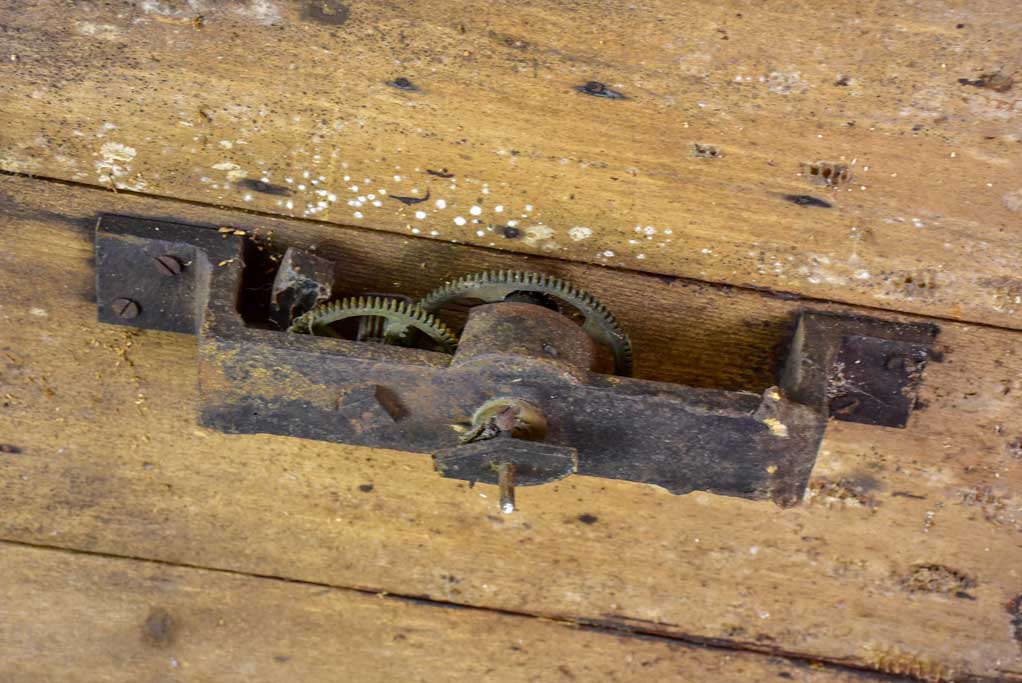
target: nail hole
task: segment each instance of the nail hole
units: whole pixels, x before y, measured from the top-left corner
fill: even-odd
[[[604,84],[598,81],[589,81],[584,84],[576,87],[577,91],[584,94],[595,97],[599,97],[607,99],[626,99],[625,95],[609,88]]]
[[[715,159],[723,156],[723,152],[717,146],[701,143],[693,143],[693,156],[700,158],[706,158]]]
[[[832,204],[826,201],[810,195],[797,195],[787,194],[782,197],[787,201],[800,206],[805,206],[821,208],[831,208]]]
[[[387,83],[389,85],[395,88],[407,91],[418,91],[418,89],[407,77],[399,77]]]
[[[817,161],[802,164],[803,170],[806,175],[817,184],[833,187],[845,184],[850,178],[850,172],[848,166],[842,163],[826,161]]]

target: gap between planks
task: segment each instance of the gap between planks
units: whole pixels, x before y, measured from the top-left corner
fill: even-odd
[[[550,254],[542,254],[542,260],[576,264],[612,271],[630,273],[696,285],[703,285],[722,290],[731,290],[808,304],[832,304],[853,308],[857,311],[899,315],[917,319],[949,323],[964,324],[978,328],[1012,332],[1020,332],[1018,328],[961,318],[909,311],[860,303],[850,304],[842,301],[805,295],[794,292],[745,284],[731,284],[724,282],[668,274],[655,271],[577,261]],[[104,188],[93,184],[40,175],[0,170],[0,176],[6,176],[44,182],[91,192],[104,193],[175,202],[190,206],[220,210],[271,220],[278,220],[356,232],[369,232],[394,235],[393,231],[379,230],[371,227],[343,224],[306,217],[284,216],[271,212],[205,202],[166,195],[124,189]],[[452,245],[493,253],[515,256],[525,259],[538,256],[481,245],[451,242]],[[416,235],[395,235],[407,239],[429,239]]]
[[[622,622],[546,615],[524,611],[481,606],[423,596],[402,594],[359,587],[296,579],[278,575],[257,573],[122,554],[86,550],[4,539],[0,539],[0,549],[4,546],[26,548],[74,556],[82,556],[145,563],[173,568],[205,571],[214,573],[350,592],[419,605],[426,608],[467,610],[524,619],[535,619],[556,624],[567,628],[588,630],[604,634],[653,640],[668,643],[678,643],[725,653],[741,653],[782,658],[815,668],[854,674],[865,674],[875,681],[908,681],[925,680],[912,676],[887,673],[845,662],[811,658],[776,648],[754,648],[723,639],[711,639],[675,633],[667,634],[639,625],[636,621]],[[978,676],[972,676],[961,681],[983,683],[997,679]]]

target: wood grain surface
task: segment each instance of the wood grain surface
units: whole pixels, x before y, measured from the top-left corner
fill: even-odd
[[[1015,0],[884,0],[850,3],[643,0],[638,3],[420,0],[404,3],[259,0],[160,0],[105,2],[5,0],[0,5],[0,169],[306,218],[331,224],[353,224],[448,242],[463,242],[613,266],[1018,328],[1022,319],[1022,280],[1019,276],[1022,178],[1019,78],[1022,55],[1022,5]]]
[[[438,606],[387,595],[118,558],[101,557],[0,543],[0,592],[4,616],[0,623],[0,675],[6,683],[150,681],[439,681],[712,680],[718,681],[791,680],[812,683],[850,683],[882,680],[876,676],[754,654],[715,649],[629,633],[615,633],[484,610]]]
[[[366,281],[393,291],[422,292],[453,272],[523,264],[513,255],[363,230],[343,229],[19,178],[0,178],[0,399],[0,539],[384,592],[609,627],[939,680],[1022,679],[1018,597],[1022,592],[1022,508],[1018,494],[1022,472],[1022,378],[1018,332],[940,321],[944,362],[930,365],[923,380],[923,402],[904,431],[843,423],[830,424],[804,505],[794,509],[700,493],[677,497],[651,486],[579,477],[519,493],[520,512],[499,515],[493,489],[437,478],[427,457],[271,436],[229,436],[198,428],[195,419],[195,338],[104,326],[95,322],[91,233],[98,214],[105,211],[242,228],[277,245],[314,245],[343,265],[340,286]],[[804,301],[560,261],[531,259],[526,266],[570,278],[605,299],[637,341],[640,376],[711,386],[765,387],[791,315]]]

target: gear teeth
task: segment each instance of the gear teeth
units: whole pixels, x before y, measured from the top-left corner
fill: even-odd
[[[395,298],[358,296],[340,299],[322,304],[296,318],[287,331],[302,334],[315,334],[314,330],[315,326],[328,325],[343,319],[368,316],[384,317],[387,321],[404,323],[406,329],[411,328],[417,329],[431,338],[447,353],[453,353],[458,343],[457,335],[444,323],[430,313],[417,306]]]
[[[631,344],[625,332],[607,306],[588,293],[571,283],[548,274],[529,271],[516,271],[494,270],[466,275],[446,283],[427,295],[419,301],[419,307],[424,311],[432,314],[438,311],[452,300],[471,295],[480,288],[505,285],[509,288],[502,296],[509,294],[520,286],[558,298],[578,308],[586,317],[587,328],[593,333],[590,322],[601,332],[593,337],[609,346],[614,355],[616,373],[622,375],[631,375],[634,360]],[[502,298],[488,302],[494,303]]]

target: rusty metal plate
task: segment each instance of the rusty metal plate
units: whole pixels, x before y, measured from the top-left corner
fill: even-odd
[[[830,386],[829,410],[831,415],[847,421],[893,427],[904,427],[916,402],[919,383],[930,357],[929,349],[916,343],[856,335],[845,336],[834,362],[829,380]]]
[[[794,399],[828,413],[834,419],[872,425],[903,428],[908,422],[927,363],[941,360],[941,355],[933,348],[940,328],[929,323],[901,323],[833,313],[805,313],[799,318],[781,381]]]

